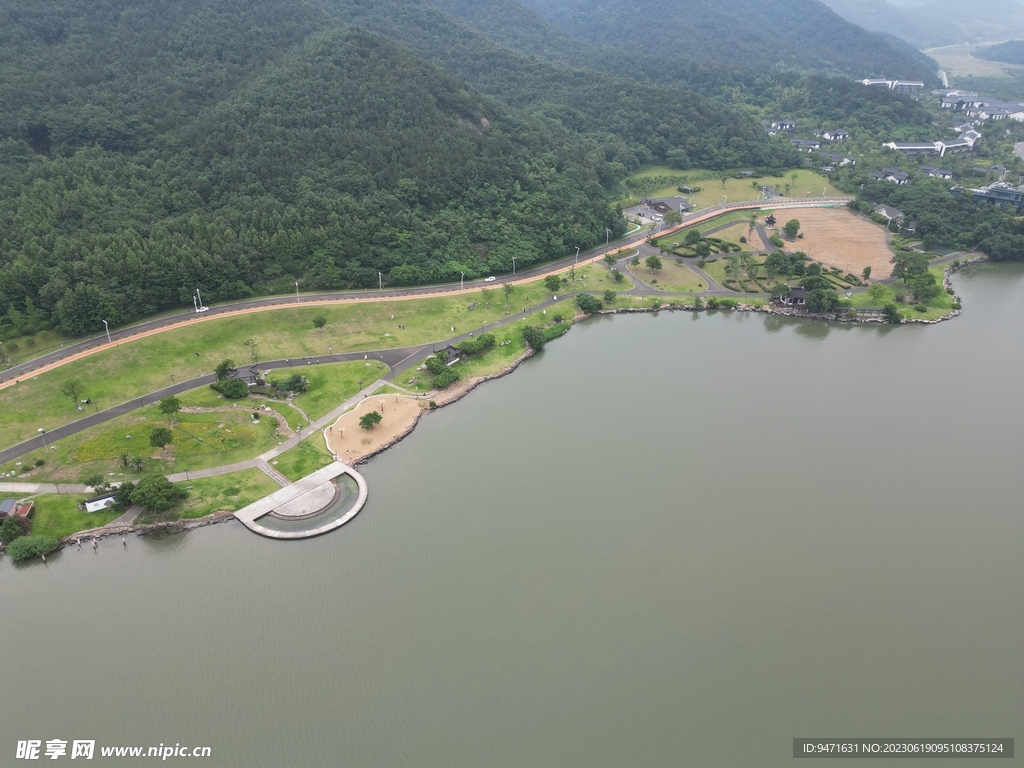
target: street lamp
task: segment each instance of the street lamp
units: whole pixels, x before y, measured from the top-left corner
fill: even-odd
[[[47,447],[45,437],[45,431],[42,427],[36,430],[41,435],[44,447],[44,448]]]
[[[512,259],[513,265],[513,269],[512,274],[515,275],[516,269],[516,259],[513,255]]]
[[[464,289],[464,272],[460,272],[460,290]]]
[[[103,324],[104,324],[107,337],[108,341],[108,344],[112,343],[109,331],[109,328],[107,320],[102,320]]]
[[[610,242],[610,229],[606,228],[606,246],[608,246]]]
[[[575,264],[578,264],[578,259],[580,251],[580,247],[576,247]]]
[[[382,272],[378,271],[379,287],[379,291],[383,292],[382,291]]]
[[[198,315],[198,306],[195,295],[193,295],[194,310]]]
[[[296,299],[297,303],[300,303],[299,292],[299,285],[297,281],[293,284],[295,285],[296,293]]]
[[[202,310],[204,307],[199,289],[197,287],[196,292],[196,293],[198,297],[198,304],[199,310]]]

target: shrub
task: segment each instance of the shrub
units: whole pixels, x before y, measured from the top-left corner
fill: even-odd
[[[545,341],[549,341],[559,337],[567,333],[571,326],[569,323],[558,323],[560,324],[553,325],[544,330]]]
[[[556,275],[549,275],[544,279],[544,283],[547,289],[553,293],[561,289],[561,278]]]
[[[292,392],[301,394],[308,391],[309,384],[305,377],[299,374],[295,374],[284,380],[274,380],[269,382],[270,386],[279,392]]]
[[[239,379],[223,379],[209,386],[213,389],[228,399],[242,399],[248,397],[249,393],[249,389],[246,383]]]
[[[769,238],[770,243],[777,248],[781,249],[784,248],[785,244],[781,237],[777,233],[773,233]]]
[[[7,545],[19,538],[29,535],[31,526],[30,522],[26,518],[19,516],[11,515],[4,520],[0,527],[0,542]]]
[[[719,307],[721,300],[717,297],[710,297],[707,302],[707,307],[710,309],[715,309]]]
[[[896,305],[890,302],[883,307],[883,315],[887,322],[895,324],[898,324],[902,322],[902,318]]]
[[[434,377],[433,382],[434,388],[439,390],[447,388],[459,380],[459,376],[458,372],[451,368],[446,368],[442,373]]]
[[[616,293],[610,289],[604,290],[603,298],[604,302],[609,304],[613,303],[616,299]]]
[[[436,409],[437,405],[436,401],[432,400],[428,404],[430,409]]]
[[[23,536],[13,541],[7,549],[8,553],[13,561],[18,562],[47,554],[60,548],[61,544],[59,538],[44,536]]]
[[[612,272],[614,281],[618,283],[619,282],[623,282],[624,278],[623,274],[617,269],[613,269]]]
[[[525,342],[534,350],[538,352],[542,350],[546,341],[544,333],[538,328],[531,326],[525,326],[522,330],[522,335]]]
[[[123,481],[114,492],[114,501],[116,506],[123,509],[129,508],[132,504],[132,495],[136,486],[132,481]]]
[[[425,364],[427,369],[431,374],[438,375],[442,374],[447,369],[447,361],[436,355],[432,355],[425,360]]]
[[[923,304],[918,304],[915,306],[915,310],[922,313],[927,312],[928,308],[927,305]]]
[[[952,309],[955,310],[961,310],[961,304],[959,301],[955,301],[952,305]]]
[[[948,295],[954,295],[955,293],[954,289],[950,286],[947,286],[946,291]]]
[[[36,468],[40,467],[45,466],[46,462],[43,458],[39,458],[35,460],[34,465]]]
[[[313,317],[313,326],[318,329],[324,328],[327,323],[327,319],[326,315],[322,314],[318,314]]]
[[[746,244],[747,242],[747,238],[744,236],[740,236],[739,238],[739,242],[742,244]]]
[[[703,309],[704,303],[702,297],[697,296],[694,301],[693,308],[697,310]]]
[[[496,340],[493,334],[486,333],[476,337],[465,341],[459,344],[459,348],[462,353],[469,356],[480,354],[489,350],[495,346]]]
[[[593,296],[589,294],[581,294],[577,296],[576,302],[582,312],[586,314],[592,314],[602,309],[601,302]]]
[[[150,439],[150,445],[154,447],[163,448],[174,440],[171,430],[163,427],[158,427],[151,432]]]
[[[563,316],[559,314],[555,314],[553,317],[554,323],[561,323],[563,320]]]

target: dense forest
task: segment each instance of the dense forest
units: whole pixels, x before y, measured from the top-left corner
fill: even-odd
[[[850,75],[856,77],[888,77],[936,82],[937,64],[898,38],[866,31],[844,20],[817,0],[733,0],[727,3],[710,3],[705,0],[679,0],[669,3],[658,0],[636,0],[630,3],[613,4],[600,0],[524,0],[526,4],[572,35],[584,41],[662,57],[689,58],[763,70],[786,69]]]
[[[673,162],[681,167],[782,166],[796,161],[790,146],[765,136],[754,120],[682,88],[629,82],[615,76],[536,61],[496,44],[427,4],[382,3],[324,7],[281,0],[252,5],[234,0],[99,0],[91,5],[7,3],[2,27],[5,111],[0,122],[0,334],[10,336],[52,325],[69,334],[81,334],[187,304],[196,286],[212,301],[287,290],[295,279],[308,289],[374,286],[380,276],[391,285],[435,282],[510,270],[512,257],[523,266],[594,244],[625,226],[609,205],[610,193],[626,174],[649,162]],[[365,16],[401,31],[410,48],[345,23]]]

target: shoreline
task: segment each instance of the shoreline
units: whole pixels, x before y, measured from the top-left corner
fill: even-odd
[[[525,361],[537,353],[530,348],[508,365],[491,374],[471,378],[447,391],[442,389],[413,399],[420,401],[434,401],[435,407],[420,408],[414,419],[384,444],[361,456],[350,464],[353,468],[362,466],[404,440],[411,435],[425,414],[455,404],[484,383],[511,375]],[[220,510],[204,517],[138,525],[131,524],[114,528],[100,527],[81,531],[61,539],[61,549],[76,545],[78,541],[100,540],[132,533],[139,536],[152,535],[167,535],[184,532],[222,523],[234,519],[232,511]],[[716,307],[685,305],[675,300],[670,303],[640,307],[625,307],[598,310],[595,315],[611,315],[683,310],[691,312],[722,310],[759,313],[836,322],[888,324],[883,318],[829,314],[824,315],[781,309],[770,303],[762,305],[745,304],[736,298],[736,306]],[[983,255],[946,266],[944,270],[943,289],[951,287],[950,277],[965,267],[988,260]],[[906,318],[899,324],[937,324],[960,316],[963,309],[951,311],[942,317],[931,319]],[[330,446],[326,429],[321,431],[327,448],[335,460],[342,461]],[[586,314],[577,314],[571,320],[572,325],[590,316]],[[374,396],[369,394],[359,405]],[[358,406],[347,412],[352,413]]]

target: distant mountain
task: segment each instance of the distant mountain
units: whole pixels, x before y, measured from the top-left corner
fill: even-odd
[[[829,7],[844,18],[867,29],[890,33],[921,49],[951,45],[960,43],[1004,40],[1008,37],[1024,36],[1024,5],[1012,0],[989,0],[971,4],[968,12],[961,0],[935,0],[921,4],[895,4],[881,0],[821,0]]]
[[[869,32],[845,20],[817,0],[675,0],[669,3],[658,0],[533,0],[523,2],[574,38],[593,44],[610,46],[653,56],[680,58],[765,70],[811,71],[860,77],[879,76],[935,82],[938,64],[895,37]]]

